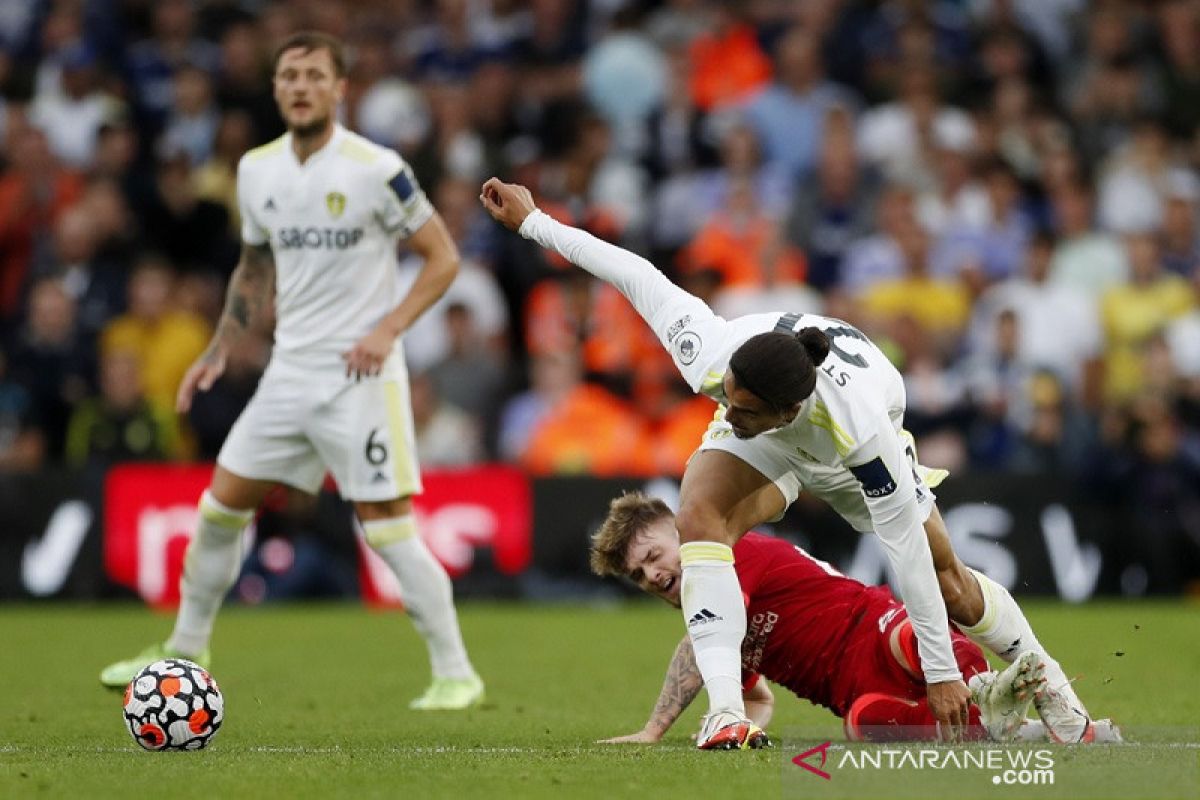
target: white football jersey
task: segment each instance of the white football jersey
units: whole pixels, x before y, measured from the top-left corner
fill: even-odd
[[[396,248],[399,239],[412,235],[432,217],[435,211],[400,155],[337,125],[329,142],[301,164],[293,151],[290,133],[245,154],[239,163],[237,186],[244,242],[251,245],[270,244],[276,265],[276,319],[274,361],[306,370],[341,371],[346,367],[341,357],[399,303],[400,295]]]

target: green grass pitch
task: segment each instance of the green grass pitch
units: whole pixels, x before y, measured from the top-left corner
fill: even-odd
[[[130,606],[3,606],[0,616],[0,797],[222,798],[431,797],[461,798],[784,797],[1200,797],[1200,697],[1200,606],[1194,603],[1099,603],[1074,607],[1029,601],[1028,614],[1043,640],[1078,680],[1079,691],[1096,715],[1115,717],[1138,742],[1122,747],[1054,748],[1057,769],[1054,786],[992,787],[989,774],[976,772],[837,773],[827,782],[789,763],[806,739],[841,739],[840,723],[826,712],[777,689],[776,748],[762,752],[698,753],[688,743],[702,710],[694,706],[662,745],[610,747],[592,744],[598,738],[632,732],[643,723],[682,628],[677,612],[647,602],[607,607],[462,604],[464,634],[490,694],[486,707],[458,715],[409,713],[406,703],[427,684],[427,665],[422,644],[401,614],[368,612],[352,604],[227,609],[217,623],[213,671],[226,696],[227,721],[209,749],[195,753],[144,753],[133,744],[121,721],[119,694],[103,690],[95,679],[100,666],[167,634],[170,620]]]

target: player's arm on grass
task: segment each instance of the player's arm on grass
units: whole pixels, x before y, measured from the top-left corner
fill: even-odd
[[[228,284],[225,306],[213,337],[205,351],[189,369],[181,383],[177,395],[177,411],[184,414],[189,410],[196,390],[207,392],[224,371],[228,353],[246,332],[260,323],[272,300],[275,275],[275,262],[269,242],[254,244],[243,242],[240,258]]]
[[[759,675],[749,690],[745,691],[743,696],[746,713],[750,720],[761,728],[766,729],[773,715],[774,705],[774,696],[769,687],[766,680]]]
[[[947,611],[941,592],[929,544],[918,509],[911,463],[905,454],[905,444],[890,426],[881,431],[848,456],[847,465],[859,482],[877,536],[897,577],[899,588],[919,643],[919,651],[931,710],[940,723],[949,726],[947,736],[966,726],[970,693],[963,681],[951,644]]]
[[[435,211],[430,218],[406,240],[407,245],[423,262],[414,283],[401,301],[369,334],[358,341],[353,348],[343,356],[347,364],[347,375],[362,376],[378,374],[393,349],[396,339],[411,327],[416,320],[445,293],[457,275],[460,260],[458,250],[441,217]]]
[[[690,638],[685,636],[678,645],[668,668],[660,694],[650,717],[640,732],[601,741],[603,743],[651,743],[660,741],[662,737],[698,695],[703,687],[703,679],[696,662]]]

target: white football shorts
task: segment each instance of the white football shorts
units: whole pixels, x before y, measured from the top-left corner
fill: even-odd
[[[390,356],[381,375],[357,380],[338,373],[316,375],[273,360],[263,375],[256,392],[232,428],[218,456],[218,464],[238,476],[284,483],[309,493],[317,493],[327,471],[333,474],[343,498],[354,501],[383,501],[419,494],[422,488],[417,460],[407,374],[402,357],[397,353]]]
[[[860,483],[850,470],[843,466],[834,467],[809,460],[776,439],[761,436],[746,440],[737,438],[721,413],[710,424],[697,451],[718,450],[727,452],[741,459],[774,483],[785,499],[785,510],[795,501],[802,490],[807,490],[827,503],[858,532],[871,533],[874,528]],[[935,497],[930,487],[938,484],[949,474],[944,470],[926,468],[914,462],[914,475],[916,482],[919,519],[925,521],[935,507]],[[912,444],[912,436],[906,431],[899,434]],[[915,455],[915,442],[910,451]]]

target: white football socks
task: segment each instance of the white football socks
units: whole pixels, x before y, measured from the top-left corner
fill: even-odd
[[[225,595],[238,577],[243,559],[240,534],[254,516],[254,510],[236,510],[219,503],[207,489],[200,498],[197,530],[187,549],[180,587],[181,600],[174,630],[167,643],[168,648],[183,654],[197,656],[207,648],[216,616]]]
[[[475,675],[463,642],[454,605],[452,584],[446,572],[429,551],[419,534],[412,514],[397,518],[364,522],[362,526],[367,541],[391,568],[399,580],[402,599],[416,630],[426,641],[434,677],[465,679]]]
[[[692,642],[696,660],[709,696],[710,712],[731,711],[745,715],[741,676],[741,648],[746,629],[746,614],[739,582],[735,571],[732,547],[719,543],[702,541],[685,543],[680,546],[681,576],[681,604],[686,626]]]
[[[1058,662],[1050,656],[1037,638],[1019,606],[1005,588],[978,571],[971,569],[980,587],[984,602],[984,611],[979,621],[973,626],[958,625],[965,634],[978,643],[986,647],[1006,662],[1011,663],[1025,650],[1034,650],[1041,655],[1045,668],[1045,676],[1049,686],[1064,694],[1072,706],[1082,713],[1087,713]]]

